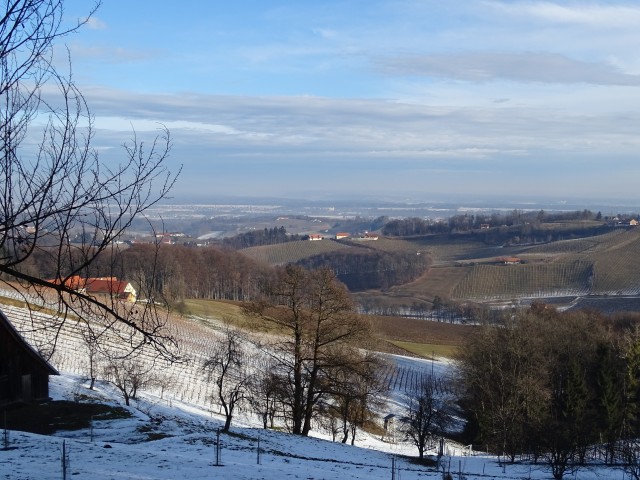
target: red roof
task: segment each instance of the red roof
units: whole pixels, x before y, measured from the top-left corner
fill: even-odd
[[[62,280],[58,279],[48,280],[54,284],[64,284],[67,288],[79,291],[87,291],[85,293],[118,295],[125,298],[129,293],[135,295],[135,289],[130,292],[126,291],[129,282],[118,280],[118,277],[109,277],[85,278],[75,275]]]
[[[65,279],[59,279],[47,280],[51,283],[58,285],[63,285],[70,289],[77,290],[81,289],[85,287],[85,279],[77,275],[69,277]]]
[[[106,277],[104,278],[90,278],[86,279],[86,289],[88,293],[122,294],[129,283],[125,281],[121,281],[114,277]]]

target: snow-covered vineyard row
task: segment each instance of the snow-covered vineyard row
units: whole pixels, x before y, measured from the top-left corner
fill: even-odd
[[[157,381],[150,384],[149,393],[156,394],[168,402],[177,401],[193,403],[218,412],[219,408],[212,396],[212,387],[203,368],[204,363],[214,350],[220,337],[219,329],[224,325],[208,318],[207,327],[196,321],[185,319],[174,320],[169,325],[183,356],[182,361],[170,364],[157,356],[153,350],[142,351],[135,359],[142,364],[143,370],[152,370]],[[82,321],[68,320],[57,333],[56,347],[50,357],[50,362],[59,370],[87,377],[90,377],[90,346],[86,339],[88,330],[86,323]],[[45,313],[6,305],[2,309],[29,343],[45,353],[51,350],[51,317]],[[433,362],[390,362],[381,375],[391,391],[406,393],[416,387],[422,374],[426,371],[433,370]],[[244,345],[251,363],[250,368],[261,370],[268,368],[268,355],[250,341]],[[118,337],[106,335],[101,341],[106,351],[111,352],[116,356],[123,352]],[[94,374],[99,379],[108,361],[107,357],[98,353],[94,359]],[[447,389],[438,369],[436,373],[438,390],[443,391]]]

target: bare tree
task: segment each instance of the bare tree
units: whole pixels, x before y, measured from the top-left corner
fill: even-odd
[[[419,458],[423,459],[429,441],[442,436],[450,418],[450,414],[446,407],[447,402],[442,392],[437,391],[437,378],[431,373],[424,372],[421,376],[417,384],[408,394],[408,401],[406,415],[402,420],[402,428],[405,434],[418,448]]]
[[[70,316],[93,317],[106,329],[121,333],[121,340],[134,349],[144,344],[152,344],[160,354],[171,358],[171,341],[164,328],[164,318],[153,304],[124,309],[110,299],[99,299],[86,294],[73,280],[77,276],[89,276],[92,265],[99,256],[115,256],[114,242],[136,218],[167,195],[176,178],[164,165],[172,143],[165,128],[149,145],[135,135],[130,142],[124,144],[121,161],[106,163],[92,146],[94,136],[93,119],[85,99],[72,79],[69,59],[69,72],[64,74],[53,65],[53,48],[57,40],[76,31],[84,25],[99,6],[99,2],[89,9],[86,17],[66,28],[64,21],[64,0],[11,0],[4,3],[0,18],[0,281],[24,295],[28,303],[57,301],[60,315],[52,324],[54,332],[58,332]],[[46,274],[32,261],[38,255],[46,259],[51,270]]]
[[[275,354],[280,370],[284,372],[288,381],[283,401],[289,412],[292,433],[306,435],[311,431],[311,422],[321,400],[331,392],[333,372],[353,361],[352,352],[358,341],[368,336],[368,324],[360,317],[356,315],[346,287],[337,280],[333,272],[325,268],[314,271],[308,271],[298,266],[288,266],[280,272],[278,277],[269,287],[269,301],[252,305],[247,311],[276,326],[283,332],[284,340],[275,346]]]
[[[140,390],[148,387],[155,383],[155,375],[153,374],[154,364],[147,364],[139,359],[135,358],[121,358],[116,355],[108,360],[108,363],[105,365],[103,374],[106,380],[113,384],[122,394],[126,405],[129,406],[131,399],[136,400],[139,389]]]
[[[86,324],[86,328],[81,329],[82,339],[87,349],[87,370],[90,380],[90,384],[89,388],[93,390],[95,383],[98,369],[99,349],[99,338],[92,328],[90,324]]]
[[[377,354],[367,351],[354,351],[354,356],[351,362],[336,372],[334,376],[334,384],[327,413],[331,418],[339,417],[342,434],[342,443],[346,443],[351,435],[351,444],[354,444],[358,428],[361,428],[375,417],[375,410],[382,408],[384,395],[388,390],[388,386],[380,376],[380,372],[384,370],[384,362]],[[330,421],[329,425],[334,436],[333,425]]]
[[[220,403],[225,413],[225,423],[222,431],[229,431],[235,410],[247,397],[252,376],[247,367],[247,360],[243,345],[245,341],[242,332],[226,324],[223,333],[223,337],[208,359],[204,363],[203,367],[207,374],[209,380],[214,382],[216,387],[214,395]]]
[[[250,384],[250,390],[248,398],[249,403],[253,411],[260,417],[264,429],[273,428],[276,415],[278,411],[278,405],[281,403],[284,380],[275,370],[277,367],[275,363],[269,362],[265,367],[255,372],[253,381]]]

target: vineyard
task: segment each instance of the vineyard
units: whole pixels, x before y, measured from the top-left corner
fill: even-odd
[[[602,245],[601,250],[595,257],[594,270],[593,293],[612,295],[640,295],[640,231],[634,230],[623,234],[618,237],[618,242],[609,242]]]
[[[444,298],[452,298],[453,294],[453,287],[463,280],[469,271],[470,267],[456,267],[434,266],[429,269],[427,273],[414,282],[397,287],[392,288],[390,294],[395,295],[409,296],[418,299],[430,301],[437,296]]]
[[[573,261],[573,262],[539,263],[516,265],[477,265],[472,268],[462,281],[457,284],[453,291],[453,298],[484,299],[507,299],[521,296],[534,297],[540,297],[578,295],[588,295],[592,268],[590,261]]]
[[[493,246],[489,246],[479,241],[465,240],[457,240],[437,238],[437,239],[422,238],[410,241],[420,250],[425,251],[431,256],[434,266],[443,266],[450,265],[458,261],[489,257],[504,253],[499,247]]]
[[[528,248],[524,251],[528,254],[555,255],[562,254],[588,254],[602,248],[602,246],[611,243],[615,243],[625,231],[619,230],[615,230],[598,236],[592,237],[557,241]]]
[[[451,365],[436,361],[434,362],[422,361],[416,362],[412,361],[406,362],[400,359],[394,364],[390,364],[381,374],[384,384],[387,385],[391,392],[407,393],[416,390],[419,386],[421,381],[424,377],[425,373],[432,374],[435,381],[436,392],[441,395],[451,395],[453,391],[449,378]]]

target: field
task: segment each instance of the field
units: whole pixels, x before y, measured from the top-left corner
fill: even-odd
[[[462,345],[466,337],[473,334],[474,327],[463,325],[401,317],[371,315],[367,317],[371,322],[373,332],[377,340],[377,347],[382,351],[393,353],[408,353],[421,356],[430,357],[434,351],[440,356],[451,356],[457,346]],[[187,314],[205,326],[218,326],[218,320],[212,324],[210,319],[223,319],[243,328],[247,328],[257,333],[262,332],[275,333],[273,326],[247,318],[239,305],[229,302],[202,300],[185,300]]]
[[[305,258],[325,253],[352,248],[348,245],[331,239],[325,239],[320,241],[306,241],[302,240],[273,245],[260,246],[243,249],[242,253],[256,261],[272,265],[282,265],[290,263],[294,263]]]
[[[428,356],[430,356],[434,345],[445,346],[445,350],[463,345],[466,339],[473,334],[477,327],[474,326],[430,321],[404,317],[384,316],[371,315],[370,319],[375,333],[381,341],[392,343],[399,347],[399,342],[424,345]]]

